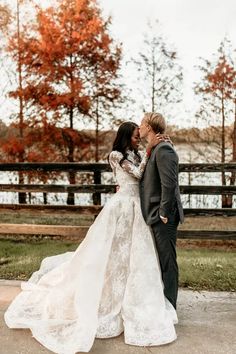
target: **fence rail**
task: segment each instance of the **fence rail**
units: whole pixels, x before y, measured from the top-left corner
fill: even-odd
[[[87,206],[75,205],[46,205],[40,204],[42,205],[34,204],[0,204],[0,211],[20,211],[24,212],[28,211],[33,213],[44,212],[48,214],[65,213],[71,214],[74,213],[84,215],[92,215],[96,216],[101,211],[102,207],[101,205],[91,205]],[[236,209],[228,208],[217,208],[219,209],[213,208],[185,208],[184,211],[185,216],[192,216],[190,217],[197,216],[236,216]]]
[[[66,173],[71,172],[81,173],[88,172],[93,174],[93,184],[76,184],[72,185],[60,184],[0,184],[0,192],[39,193],[92,193],[97,205],[82,206],[80,205],[55,205],[33,204],[0,204],[0,210],[5,212],[40,213],[45,213],[54,215],[57,213],[77,213],[83,215],[92,215],[96,216],[102,208],[101,203],[101,193],[114,193],[116,190],[116,186],[112,184],[101,184],[101,177],[103,172],[111,172],[109,164],[101,163],[0,163],[0,171],[11,172],[34,172],[41,174],[48,172]],[[33,234],[62,235],[78,235],[78,238],[83,238],[88,228],[80,226],[52,225],[38,225],[0,224],[0,234],[18,234],[16,233]],[[232,196],[236,194],[236,185],[221,186],[215,185],[181,185],[180,190],[181,194],[196,195],[223,195]],[[218,173],[227,172],[236,173],[236,163],[201,164],[180,164],[179,169],[181,173]],[[178,230],[178,238],[227,239],[230,240],[236,239],[236,226],[234,230],[230,231],[214,230]],[[236,208],[184,208],[185,217],[192,216],[236,216]]]
[[[70,171],[77,172],[107,172],[111,171],[110,165],[107,163],[69,163],[65,162],[57,163],[52,163],[42,162],[40,163],[21,162],[17,163],[0,163],[0,171],[34,171],[38,172],[47,171],[56,171],[63,172],[63,171],[70,172]],[[232,162],[233,163],[179,163],[179,172],[184,172],[236,172],[236,163]]]
[[[48,193],[109,193],[114,193],[116,190],[116,186],[113,184],[104,185],[98,184],[89,185],[85,184],[65,185],[60,185],[28,184],[16,184],[18,185],[10,184],[0,184],[0,192],[15,192]],[[213,186],[209,185],[205,186],[181,185],[180,190],[181,194],[200,194],[205,195],[228,194],[226,195],[232,194],[232,195],[236,194],[236,186]]]

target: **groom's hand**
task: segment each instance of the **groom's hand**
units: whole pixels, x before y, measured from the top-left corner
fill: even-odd
[[[163,223],[166,224],[168,222],[168,218],[166,217],[164,217],[160,215],[160,217]]]

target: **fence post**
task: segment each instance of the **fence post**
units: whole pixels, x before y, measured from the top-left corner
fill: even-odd
[[[93,204],[96,205],[101,205],[101,193],[97,192],[95,193],[93,193]],[[99,170],[95,170],[94,173],[94,184],[101,184],[101,171]]]

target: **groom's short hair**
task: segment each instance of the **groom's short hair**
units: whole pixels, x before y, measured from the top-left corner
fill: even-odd
[[[166,123],[164,117],[159,113],[152,112],[150,113],[145,113],[144,118],[145,118],[145,122],[150,126],[155,133],[159,133],[163,134],[165,132],[166,128]]]

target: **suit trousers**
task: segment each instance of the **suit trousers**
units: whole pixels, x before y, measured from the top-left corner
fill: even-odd
[[[176,250],[176,245],[177,229],[179,222],[179,216],[177,210],[176,210],[172,217],[169,219],[167,224],[164,224],[161,220],[151,225],[151,229],[153,234],[154,240],[159,258],[160,266],[162,274],[162,278],[164,287],[164,293],[165,297],[169,300],[176,310],[177,295],[178,291],[178,268]]]

